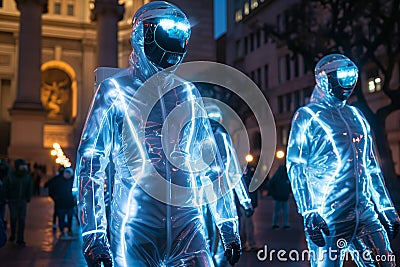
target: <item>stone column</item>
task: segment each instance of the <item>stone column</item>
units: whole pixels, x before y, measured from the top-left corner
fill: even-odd
[[[20,14],[18,61],[17,92],[17,96],[12,109],[19,109],[43,110],[40,98],[41,76],[41,35],[42,13],[47,11],[47,0],[15,0]]]
[[[124,10],[124,4],[118,4],[118,0],[95,0],[94,7],[91,11],[91,20],[96,21],[97,25],[97,32],[98,52],[97,50],[98,60],[97,65],[104,67],[118,67],[118,22],[123,18]]]
[[[18,37],[18,61],[17,84],[17,90],[16,99],[10,111],[11,119],[11,140],[8,150],[8,157],[12,160],[18,158],[24,158],[31,163],[43,163],[49,155],[43,147],[43,128],[46,114],[42,106],[40,97],[41,79],[41,33],[42,13],[47,12],[47,0],[15,0],[17,7],[20,12],[20,25]]]

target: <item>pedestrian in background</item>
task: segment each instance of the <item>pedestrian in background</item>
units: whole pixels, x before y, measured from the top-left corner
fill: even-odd
[[[289,219],[289,202],[288,202],[291,191],[291,185],[287,174],[285,165],[281,164],[267,185],[268,190],[273,199],[274,207],[272,222],[272,228],[276,229],[280,228],[279,223],[280,213],[282,212],[283,221],[283,225],[284,229],[290,228]]]
[[[55,188],[55,193],[54,197],[60,233],[60,238],[65,238],[72,235],[72,219],[74,214],[75,200],[72,192],[73,182],[73,172],[72,168],[66,168],[63,173],[62,179],[56,179],[53,185]],[[65,232],[65,228],[67,228],[67,232]]]
[[[258,249],[255,241],[254,232],[253,214],[255,209],[258,205],[258,194],[256,190],[252,192],[248,192],[251,200],[251,204],[253,208],[252,210],[245,210],[240,207],[240,221],[239,225],[240,235],[243,246],[243,251],[254,251]],[[249,188],[250,183],[254,175],[255,170],[255,166],[249,162],[243,174],[243,179],[247,188]],[[244,216],[242,216],[242,209],[244,212]]]
[[[29,174],[28,169],[28,165],[24,159],[17,159],[14,163],[14,170],[10,174],[8,179],[6,179],[5,186],[6,196],[9,206],[10,213],[11,235],[9,240],[14,241],[16,237],[18,246],[25,246],[24,235],[25,223],[27,208],[27,203],[29,203],[32,196],[33,185],[31,176]]]
[[[48,188],[48,194],[53,201],[54,202],[53,215],[53,230],[56,231],[57,227],[57,210],[55,197],[57,194],[56,189],[57,191],[56,183],[57,185],[57,180],[62,179],[63,177],[63,173],[65,168],[64,166],[60,166],[58,171],[55,176],[49,179],[44,185],[45,188]]]
[[[33,194],[36,196],[40,196],[40,192],[41,176],[41,171],[39,165],[38,166],[35,162],[34,167],[34,169],[32,173],[33,185]]]
[[[0,220],[0,248],[4,246],[6,244],[7,240],[7,236],[6,229],[2,220]]]

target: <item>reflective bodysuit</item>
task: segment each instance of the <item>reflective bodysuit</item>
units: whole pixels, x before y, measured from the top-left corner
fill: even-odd
[[[227,173],[231,183],[235,185],[232,186],[242,208],[245,210],[246,216],[251,216],[254,212],[249,195],[244,182],[242,178],[243,172],[230,136],[221,124],[223,119],[222,116],[222,112],[215,103],[206,103],[205,108],[210,121],[215,140]],[[224,251],[221,240],[220,240],[217,227],[213,221],[207,206],[204,209],[204,214],[207,227],[207,233],[209,241],[211,254],[216,266],[225,266],[227,261],[224,255]]]
[[[223,165],[216,147],[211,128],[198,91],[193,85],[174,76],[173,71],[159,72],[170,66],[174,68],[182,61],[190,34],[190,26],[185,15],[175,6],[165,2],[151,2],[139,9],[134,17],[131,39],[133,50],[130,59],[131,66],[106,79],[99,85],[91,105],[78,150],[76,172],[78,184],[78,207],[82,230],[84,255],[89,266],[99,266],[101,261],[106,266],[154,266],[213,266],[206,242],[201,209],[204,204],[208,203],[215,222],[219,228],[226,252],[234,264],[240,256],[240,240],[237,230],[238,221],[234,204],[223,169]],[[106,220],[104,200],[104,183],[107,165],[112,161],[115,167],[113,182],[110,221]],[[110,244],[106,235],[107,224],[110,224]]]
[[[299,213],[304,217],[305,229],[309,250],[316,254],[311,259],[311,266],[341,266],[343,262],[339,257],[347,251],[353,251],[354,259],[358,266],[374,266],[379,261],[380,266],[394,266],[395,264],[386,229],[389,231],[390,236],[398,222],[398,217],[385,186],[374,148],[374,143],[369,124],[363,115],[357,108],[347,105],[346,101],[354,87],[357,80],[358,69],[346,56],[335,54],[324,57],[318,62],[315,73],[317,82],[309,104],[300,108],[294,115],[288,144],[287,159],[287,168]],[[349,86],[339,86],[338,78],[343,78],[342,82]],[[382,254],[387,260],[380,261]],[[328,256],[329,250],[334,256]],[[361,253],[368,254],[364,257]]]

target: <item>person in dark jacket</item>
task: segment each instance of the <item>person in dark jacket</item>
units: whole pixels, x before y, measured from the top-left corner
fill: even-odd
[[[280,165],[275,173],[269,182],[267,186],[269,193],[272,197],[274,201],[274,209],[272,223],[272,229],[278,229],[279,227],[278,220],[279,222],[280,213],[282,210],[283,222],[284,228],[286,229],[290,228],[289,221],[289,202],[288,202],[291,191],[291,185],[287,174],[285,165]]]
[[[56,192],[55,192],[57,189],[55,185],[58,183],[56,181],[63,178],[63,173],[65,168],[64,166],[60,166],[55,176],[51,178],[44,184],[44,188],[48,188],[48,194],[53,201],[54,202],[53,219],[53,231],[56,231],[57,229],[57,213],[54,196],[56,195]]]
[[[7,236],[6,229],[4,225],[4,223],[1,219],[0,221],[0,248],[4,246],[6,244],[7,240]]]
[[[257,191],[249,192],[249,196],[251,200],[251,204],[253,208],[250,212],[245,210],[244,213],[245,216],[242,216],[241,212],[237,212],[240,218],[240,222],[239,226],[241,240],[244,245],[243,248],[244,251],[254,251],[258,250],[258,246],[256,243],[254,235],[254,231],[253,214],[255,209],[258,205],[258,195]],[[243,173],[242,178],[247,188],[249,188],[250,183],[254,175],[255,171],[255,165],[249,162]]]
[[[6,181],[5,185],[6,197],[9,205],[11,226],[11,235],[9,239],[10,241],[14,241],[17,233],[17,244],[21,246],[25,246],[24,235],[25,223],[27,207],[27,203],[29,203],[32,196],[33,186],[32,179],[28,171],[28,167],[26,161],[22,159],[17,159],[14,163],[15,170],[10,173],[9,177]],[[18,223],[18,229],[16,228]]]
[[[33,194],[37,196],[40,196],[40,192],[41,176],[41,171],[38,165],[35,162],[34,166],[34,170],[31,175],[33,180]]]
[[[59,178],[55,180],[53,185],[55,190],[54,191],[54,198],[58,220],[60,233],[61,231],[60,237],[64,238],[68,236],[72,236],[72,219],[74,214],[75,200],[72,193],[73,181],[74,181],[73,176],[73,172],[72,168],[66,168],[63,173],[62,179]],[[65,228],[67,228],[68,233],[64,232]],[[67,221],[64,220],[67,216]]]
[[[1,160],[0,161],[0,247],[4,246],[7,240],[6,228],[5,215],[6,200],[5,187],[5,183],[6,179],[8,179],[9,166],[8,165],[5,161]]]

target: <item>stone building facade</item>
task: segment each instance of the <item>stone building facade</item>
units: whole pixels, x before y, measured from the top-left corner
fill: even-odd
[[[94,91],[94,71],[97,67],[99,46],[97,36],[98,29],[95,21],[91,20],[96,2],[76,0],[30,0],[26,1],[2,0],[0,6],[0,158],[14,159],[20,157],[24,158],[31,164],[35,163],[47,166],[48,174],[52,174],[57,167],[50,153],[53,143],[58,142],[73,164],[80,136]],[[213,19],[212,0],[186,1],[171,1],[183,9],[192,23],[193,36],[186,60],[215,60],[215,43],[213,39]],[[41,36],[32,35],[25,38],[32,38],[32,44],[39,41],[41,51],[40,66],[19,68],[18,63],[20,32],[19,28],[22,8],[33,9],[39,5],[43,8],[41,18]],[[150,1],[146,0],[105,0],[114,4],[124,4],[123,18],[118,22],[117,58],[118,67],[123,68],[129,65],[128,59],[131,49],[129,38],[131,31],[131,22],[133,15],[139,7]],[[27,83],[29,88],[29,81],[24,80],[23,72],[18,79],[18,72],[40,68],[40,85],[32,88],[19,89],[18,84]],[[26,102],[41,102],[36,112],[29,106],[15,109],[15,105],[21,98],[21,90],[26,92],[27,96],[34,95],[35,100],[25,97]],[[20,6],[26,3],[32,4],[33,7]],[[24,51],[23,56],[29,55],[29,51]]]
[[[313,70],[306,70],[301,56],[293,58],[292,52],[282,43],[272,42],[264,31],[263,24],[283,26],[285,18],[285,10],[297,0],[290,0],[279,1],[271,0],[233,0],[227,2],[227,31],[223,40],[226,45],[224,58],[226,63],[239,69],[251,77],[267,97],[275,118],[277,133],[277,149],[285,151],[292,117],[297,108],[308,103],[314,84]],[[387,104],[389,100],[379,89],[380,78],[378,72],[372,72],[366,65],[366,69],[361,70],[361,77],[364,93],[370,106],[374,112],[380,107]],[[390,143],[397,174],[400,174],[400,111],[393,113],[387,118],[386,125],[387,132]],[[392,82],[398,84],[400,80],[399,62],[395,67]],[[248,132],[257,134],[257,126],[250,127]],[[253,153],[258,153],[256,146]],[[276,168],[276,163],[272,170]]]

